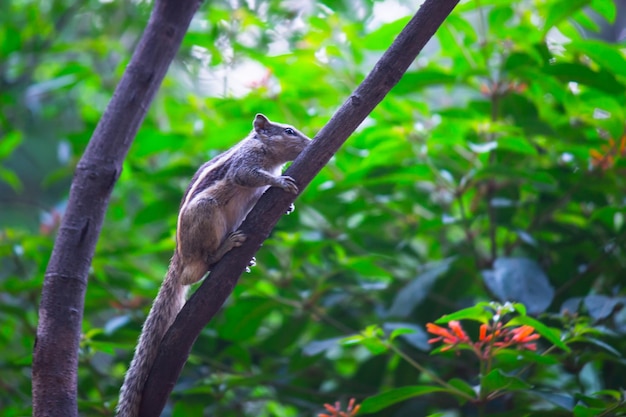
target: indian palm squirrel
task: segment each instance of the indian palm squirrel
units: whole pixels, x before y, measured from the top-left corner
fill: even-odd
[[[133,358],[121,389],[117,412],[117,417],[137,417],[143,389],[156,356],[161,340],[185,303],[188,286],[201,280],[228,251],[243,244],[247,237],[237,229],[265,190],[271,186],[278,187],[288,192],[298,194],[298,188],[293,178],[281,175],[284,164],[295,159],[311,140],[292,126],[272,122],[262,114],[257,114],[253,123],[253,131],[235,146],[202,165],[193,177],[183,196],[178,215],[176,235],[176,247],[165,278],[144,324]]]

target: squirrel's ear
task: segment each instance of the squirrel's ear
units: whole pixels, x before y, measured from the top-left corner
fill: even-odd
[[[270,122],[268,118],[262,114],[258,113],[256,116],[253,123],[254,130],[258,133],[268,130],[268,129]]]

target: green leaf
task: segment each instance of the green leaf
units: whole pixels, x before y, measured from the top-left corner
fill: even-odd
[[[584,11],[578,11],[571,17],[572,21],[579,25],[580,27],[593,32],[599,32],[600,28],[597,22],[592,18]],[[562,29],[563,35],[571,39],[577,40],[578,33],[572,30],[571,26],[567,25]],[[571,31],[575,34],[570,36],[567,32]]]
[[[397,337],[401,335],[411,334],[415,333],[415,329],[405,328],[396,328],[391,332],[390,337],[389,335],[390,340],[394,340]]]
[[[577,394],[576,397],[579,405],[583,405],[583,403],[586,407],[595,408],[602,408],[606,409],[611,401],[606,398],[603,398],[595,393],[592,395]]]
[[[396,37],[402,30],[410,20],[410,17],[405,17],[389,23],[384,24],[376,30],[366,35],[363,41],[366,48],[370,50],[386,50],[391,44]]]
[[[383,329],[376,325],[370,325],[363,330],[359,335],[350,336],[341,340],[341,344],[346,345],[350,345],[359,344],[369,350],[372,354],[377,355],[385,352],[389,350],[389,347],[386,340],[383,339],[385,335]]]
[[[530,143],[525,137],[516,137],[506,136],[498,139],[497,143],[498,149],[504,149],[518,153],[522,154],[531,155],[537,155],[538,153],[537,148]]]
[[[346,258],[345,266],[351,270],[359,273],[361,276],[379,280],[390,279],[390,273],[385,269],[376,265],[377,258],[369,255],[363,256],[353,256],[347,259]]]
[[[200,402],[178,401],[174,404],[172,416],[174,417],[191,416],[198,415],[202,415],[203,409],[207,406]],[[213,387],[207,387],[209,388],[208,393],[212,395]],[[206,394],[206,392],[202,394]]]
[[[584,337],[582,338],[584,342],[589,343],[598,347],[605,350],[615,356],[621,358],[623,357],[623,353],[619,351],[612,346],[605,342],[599,339],[591,337]],[[579,338],[575,338],[576,341]]]
[[[135,224],[140,225],[152,224],[159,221],[163,221],[163,213],[171,211],[172,205],[170,201],[156,200],[152,202],[144,205],[137,213],[134,220]]]
[[[390,347],[384,341],[370,338],[371,339],[364,339],[360,344],[365,347],[372,355],[379,355],[388,351]]]
[[[150,127],[144,127],[139,131],[130,152],[134,158],[145,158],[168,150],[172,151],[178,149],[183,143],[184,145],[187,138],[185,135],[178,133],[174,133],[166,134]]]
[[[501,369],[494,369],[481,379],[481,388],[484,392],[481,393],[482,397],[485,397],[495,392],[504,391],[511,391],[526,390],[532,386],[515,376],[505,374]]]
[[[236,341],[246,340],[252,338],[258,331],[261,323],[268,315],[276,310],[277,306],[275,301],[264,298],[255,297],[251,298],[238,300],[238,303],[225,311],[225,314],[228,318],[229,326],[222,327],[219,331],[220,336],[229,340]]]
[[[443,50],[449,51],[453,51],[459,48],[458,44],[452,31],[453,27],[445,22],[443,24],[435,34]]]
[[[558,62],[553,64],[543,67],[543,72],[547,75],[555,77],[564,83],[575,82],[595,88],[609,94],[614,94],[624,90],[626,87],[616,79],[615,75],[607,70],[601,69],[594,71],[584,64],[565,62]]]
[[[568,49],[580,52],[586,55],[599,65],[615,74],[620,74],[626,65],[626,59],[621,53],[619,48],[600,41],[592,40],[585,40],[583,41],[576,41],[568,45]]]
[[[475,388],[464,380],[457,378],[452,378],[447,383],[456,388],[460,391],[466,394],[471,398],[477,398],[477,394]],[[466,400],[465,397],[456,395],[457,397],[463,404]]]
[[[600,207],[592,213],[591,219],[600,222],[611,229],[618,231],[623,223],[624,210],[620,207],[612,205],[606,205],[608,206]]]
[[[0,160],[4,159],[10,155],[22,142],[23,139],[22,132],[17,130],[7,132],[3,137],[0,138]]]
[[[602,413],[606,411],[606,407],[598,408],[589,408],[579,404],[575,406],[573,411],[574,417],[595,417],[601,415],[602,415]]]
[[[409,323],[403,323],[387,322],[383,324],[383,329],[386,333],[390,333],[389,339],[393,341],[397,337],[399,337],[406,342],[414,347],[423,351],[428,351],[432,348],[428,342],[429,336],[423,328],[424,327]]]
[[[558,24],[565,19],[571,16],[576,12],[589,4],[591,0],[560,0],[549,3],[548,9],[545,18],[544,26],[542,32],[545,36],[550,29]]]
[[[361,405],[360,413],[372,413],[377,412],[397,403],[419,396],[436,392],[445,392],[446,389],[436,386],[405,386],[407,387],[396,388],[374,396],[366,398]]]
[[[524,316],[528,315],[527,314],[527,310],[524,304],[520,303],[513,303],[513,308],[517,311],[519,315]]]
[[[264,340],[262,344],[263,348],[269,351],[278,351],[287,349],[291,346],[296,346],[297,341],[299,340],[301,336],[306,330],[307,317],[303,315],[297,315],[283,322],[283,324]]]
[[[465,319],[474,320],[483,323],[488,323],[493,316],[493,312],[481,306],[474,306],[454,312],[455,313],[448,314],[435,321],[436,324],[444,324],[454,320],[456,321]]]
[[[596,392],[592,395],[601,397],[606,396],[610,397],[614,400],[617,401],[623,401],[624,397],[624,392],[619,390],[611,389],[605,389]]]
[[[4,57],[8,57],[11,53],[15,51],[19,51],[22,45],[22,34],[17,28],[7,25],[0,33],[0,56]]]
[[[421,69],[420,71],[416,72],[405,73],[402,78],[393,90],[395,94],[408,94],[415,93],[424,88],[439,85],[452,85],[456,80],[456,76],[453,74],[445,72],[441,70],[429,69]]]
[[[104,342],[96,341],[92,341],[88,344],[94,351],[104,353],[113,356],[117,350],[121,347],[119,343]]]
[[[22,190],[23,188],[22,184],[17,174],[13,171],[0,166],[0,179],[11,187],[14,191],[18,192]]]
[[[617,6],[615,2],[603,0],[592,0],[589,7],[602,16],[606,19],[608,23],[613,24],[615,21],[617,14]]]
[[[534,365],[543,365],[547,366],[551,365],[555,365],[559,363],[558,358],[554,355],[540,354],[534,351],[528,350],[506,349],[498,349],[495,354],[499,368],[506,372],[519,371],[520,367],[525,364]]]
[[[509,5],[503,5],[494,7],[489,11],[488,16],[488,21],[490,28],[507,28],[510,26],[507,24],[514,16],[513,8]]]

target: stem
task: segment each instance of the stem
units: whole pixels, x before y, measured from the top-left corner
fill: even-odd
[[[599,417],[612,415],[612,412],[616,410],[622,406],[624,402],[622,401],[618,402],[618,403],[602,412],[595,417]]]
[[[474,401],[477,399],[471,396],[446,382],[414,360],[409,356],[389,342],[387,345],[390,349],[401,357],[411,365],[427,376],[438,384],[447,389],[454,392],[458,396],[462,397],[470,401]]]
[[[483,358],[479,356],[479,378],[480,382],[479,397],[481,401],[481,404],[484,399],[483,378],[484,380],[485,375],[487,375],[486,368],[488,366]],[[479,415],[483,416],[483,408],[481,405],[479,408]]]
[[[519,376],[528,370],[530,367],[534,365],[535,364],[529,364],[525,366],[516,373],[515,376]],[[544,351],[541,355],[541,356],[545,356],[546,355],[556,348],[554,345],[552,345]]]
[[[496,230],[497,226],[495,218],[495,211],[492,205],[493,194],[496,187],[494,181],[489,181],[487,185],[487,210],[489,221],[489,232],[491,247],[491,256],[490,263],[496,262],[497,254]],[[498,119],[499,115],[498,107],[499,105],[499,93],[495,91],[491,94],[492,104],[491,121],[494,122]],[[494,153],[492,152],[489,157],[490,163],[493,163]],[[495,140],[492,133],[490,140]]]
[[[479,417],[484,417],[485,415],[485,408],[484,404],[481,403],[478,407],[478,409]]]
[[[475,259],[475,262],[478,267],[482,267],[483,263],[479,252],[476,246],[474,237],[471,230],[471,222],[467,216],[463,200],[463,194],[458,192],[457,197],[461,219],[465,235]]]

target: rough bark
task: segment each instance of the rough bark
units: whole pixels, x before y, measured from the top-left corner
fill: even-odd
[[[67,210],[62,221],[44,279],[32,370],[33,416],[77,416],[77,373],[79,345],[88,272],[112,189],[120,174],[123,161],[152,100],[176,53],[201,0],[158,0],[142,37],[122,78],[77,167],[71,187]]]
[[[144,389],[139,416],[146,417],[159,416],[190,352],[192,346],[200,332],[221,307],[234,288],[248,261],[260,247],[289,205],[294,200],[294,196],[276,188],[270,188],[248,216],[241,228],[249,237],[243,246],[226,254],[222,260],[214,267],[208,278],[188,301],[161,343],[159,353]],[[286,173],[296,179],[299,189],[303,190],[359,125],[400,79],[421,50],[456,5],[459,0],[427,0],[385,53],[367,77],[316,136],[310,146],[299,156]]]

